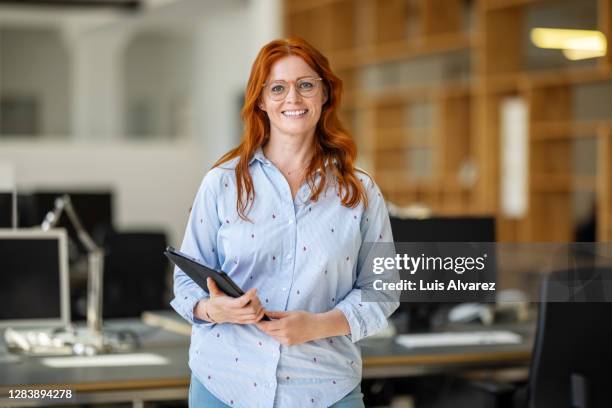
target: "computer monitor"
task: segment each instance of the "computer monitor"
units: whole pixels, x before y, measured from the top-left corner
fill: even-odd
[[[47,213],[55,208],[55,203],[56,199],[66,194],[70,196],[71,203],[74,209],[81,221],[86,231],[101,245],[102,235],[113,228],[113,213],[112,192],[108,191],[59,190],[53,191],[36,191],[31,194],[31,201],[30,205],[32,213],[31,219],[35,224],[31,226],[37,226],[41,224]],[[78,245],[82,253],[86,252],[79,241],[76,232],[72,223],[68,221],[66,213],[60,219],[57,227],[65,228],[68,232],[70,239]]]
[[[83,189],[76,188],[65,189],[57,188],[39,189],[19,194],[18,201],[20,227],[40,227],[47,214],[55,208],[56,199],[65,195],[69,196],[73,209],[81,221],[83,227],[99,246],[102,246],[105,234],[113,230],[113,192],[109,188]],[[68,250],[71,278],[71,306],[72,320],[80,320],[85,318],[87,300],[87,262],[84,262],[87,252],[65,210],[56,225],[57,228],[64,228],[68,235]]]
[[[495,242],[495,221],[493,217],[436,217],[421,219],[416,219],[392,217],[390,218],[393,235],[395,242]]]
[[[66,327],[70,322],[67,238],[65,230],[57,229],[47,231],[18,229],[0,229],[0,261],[2,266],[0,270],[0,327]]]
[[[0,191],[0,228],[10,228],[14,227],[14,205],[15,203],[14,198],[14,194],[11,192]]]
[[[393,236],[395,243],[409,242],[414,243],[446,243],[451,242],[472,243],[492,243],[496,241],[495,222],[494,217],[483,217],[463,216],[461,217],[434,217],[422,219],[391,217],[390,219]],[[429,302],[424,301],[414,302],[402,302],[396,314],[408,319],[406,327],[400,327],[400,330],[409,332],[429,330],[432,324],[432,319],[446,308],[452,306],[455,302],[440,302],[433,300]],[[495,281],[496,270],[495,265],[496,259],[494,251],[489,258],[487,270],[487,280]],[[494,296],[487,295],[487,300],[494,300]]]

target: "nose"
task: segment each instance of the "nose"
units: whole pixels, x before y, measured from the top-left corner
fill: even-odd
[[[285,102],[295,102],[300,100],[301,96],[297,90],[296,84],[292,84],[289,88],[288,92],[285,98]]]

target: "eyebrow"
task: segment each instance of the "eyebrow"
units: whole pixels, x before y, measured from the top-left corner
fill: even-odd
[[[314,75],[307,75],[296,78],[296,81],[307,78],[319,78],[316,74]],[[284,79],[272,79],[268,82],[290,82]]]

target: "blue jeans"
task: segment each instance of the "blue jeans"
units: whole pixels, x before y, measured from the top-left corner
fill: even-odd
[[[220,401],[205,388],[196,377],[192,375],[189,391],[189,408],[230,408],[229,406]],[[364,408],[363,395],[361,392],[360,384],[355,389],[348,394],[339,401],[332,405],[330,408]]]

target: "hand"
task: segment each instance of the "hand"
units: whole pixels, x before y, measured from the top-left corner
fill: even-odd
[[[286,346],[295,345],[324,337],[320,332],[319,318],[317,314],[303,311],[293,311],[289,312],[275,311],[266,311],[266,315],[275,320],[269,321],[261,321],[257,323],[257,327],[280,343]]]
[[[239,298],[233,298],[227,295],[220,290],[212,279],[208,278],[207,281],[210,297],[207,301],[199,301],[194,310],[194,314],[200,319],[207,320],[206,314],[216,323],[226,323],[249,324],[258,322],[264,315],[264,309],[256,294],[256,288],[252,288]]]

